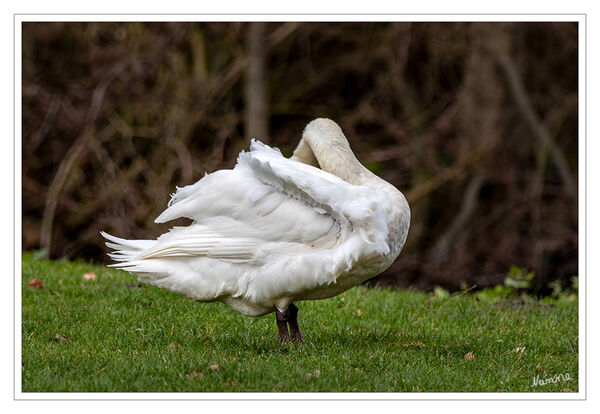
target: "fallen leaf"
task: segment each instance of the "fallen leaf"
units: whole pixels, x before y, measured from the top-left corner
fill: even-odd
[[[524,347],[517,347],[517,348],[510,350],[506,351],[506,354],[515,353],[517,354],[520,359],[524,354],[526,350],[526,348]]]
[[[85,273],[83,276],[84,281],[96,280],[96,276],[94,272],[88,272],[90,273]]]
[[[474,359],[474,355],[472,351],[468,352],[468,353],[464,355],[464,359],[466,360],[470,360]]]
[[[357,309],[356,313],[357,313],[358,316],[361,316],[362,312],[361,309]]]
[[[176,342],[171,342],[170,344],[169,342],[169,347],[173,349],[177,348],[180,345]]]
[[[61,334],[57,333],[53,339],[54,340],[62,342],[69,342],[72,340],[67,337]]]
[[[227,385],[231,387],[235,387],[235,384],[229,379],[227,379]]]
[[[540,366],[539,363],[536,367],[536,371],[539,372],[543,371],[542,370],[541,364]]]
[[[320,369],[319,371],[318,369],[311,373],[306,373],[305,376],[306,379],[317,378],[320,376]]]
[[[193,370],[188,374],[186,375],[186,379],[189,380],[194,379],[192,378],[197,378],[201,379],[203,377],[203,373],[201,371]]]
[[[219,367],[220,368],[218,364],[212,364],[214,365],[210,365],[209,368],[212,371],[219,371]]]
[[[30,289],[43,289],[44,285],[42,280],[33,278],[27,285],[27,287]]]

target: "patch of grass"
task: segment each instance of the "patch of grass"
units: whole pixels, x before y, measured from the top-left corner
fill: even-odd
[[[323,391],[399,392],[409,391],[543,391],[578,391],[578,364],[577,301],[527,301],[491,302],[479,300],[474,294],[440,296],[419,292],[355,288],[339,296],[323,301],[299,302],[299,320],[307,341],[303,344],[278,344],[274,314],[252,319],[242,316],[219,303],[196,303],[166,291],[140,284],[127,273],[81,262],[47,261],[25,254],[22,263],[22,391],[27,392],[51,391],[175,392],[208,391],[304,392]],[[532,387],[533,377],[544,379],[568,373],[572,380]],[[33,278],[43,281],[43,289],[26,286]],[[94,271],[96,280],[84,280],[83,274]]]

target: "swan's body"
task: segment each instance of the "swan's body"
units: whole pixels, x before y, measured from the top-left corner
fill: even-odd
[[[354,156],[340,128],[333,121],[318,118],[306,127],[301,141],[291,159],[284,158],[279,151],[254,140],[249,152],[241,152],[234,170],[221,170],[206,176],[194,184],[177,190],[167,208],[155,221],[161,223],[185,216],[195,221],[188,227],[176,227],[156,240],[124,240],[105,234],[108,246],[116,250],[111,257],[120,263],[114,265],[133,273],[142,281],[200,301],[222,301],[238,312],[250,316],[259,316],[275,311],[284,312],[295,301],[327,298],[338,294],[380,273],[392,264],[400,252],[407,236],[411,213],[405,198],[398,190],[363,167]]]

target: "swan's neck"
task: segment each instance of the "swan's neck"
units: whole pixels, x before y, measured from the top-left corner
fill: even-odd
[[[353,184],[361,184],[356,181],[360,178],[365,169],[356,158],[348,146],[347,148],[336,145],[330,145],[317,139],[312,139],[312,136],[304,136],[300,142],[291,159],[302,162],[317,167]]]
[[[360,163],[353,153],[345,136],[337,124],[327,119],[316,119],[307,125],[304,131],[303,136],[291,159],[318,167],[354,185],[369,185],[391,191],[398,191],[395,187],[373,174]]]
[[[318,161],[309,144],[308,141],[302,138],[295,150],[291,158],[289,159],[307,164],[313,166],[317,168],[321,168]]]

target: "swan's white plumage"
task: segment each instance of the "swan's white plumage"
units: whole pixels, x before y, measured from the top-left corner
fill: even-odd
[[[368,176],[365,182],[373,181],[376,185],[354,185],[318,168],[282,156],[278,150],[253,140],[249,152],[241,152],[234,170],[222,170],[207,175],[195,184],[177,189],[167,208],[155,221],[160,224],[183,216],[192,219],[193,223],[186,227],[176,227],[156,240],[126,240],[102,233],[110,241],[106,244],[116,251],[110,256],[119,263],[114,265],[137,275],[140,281],[170,290],[196,300],[207,301],[220,300],[242,313],[253,316],[269,313],[277,307],[283,309],[294,300],[315,299],[333,296],[379,273],[390,265],[397,256],[406,238],[410,217],[408,206],[402,194],[364,169],[359,172]]]

